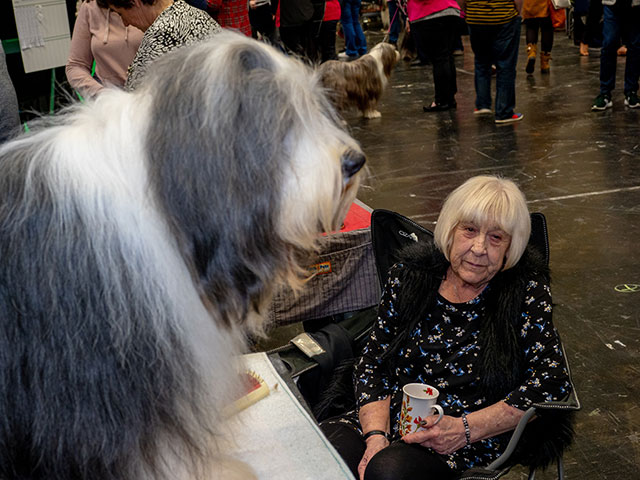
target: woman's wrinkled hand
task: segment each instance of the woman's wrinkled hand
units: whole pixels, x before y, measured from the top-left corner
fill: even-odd
[[[413,444],[418,444],[424,447],[430,448],[440,454],[449,454],[454,452],[466,445],[466,440],[463,422],[461,418],[445,415],[440,422],[435,425],[434,424],[437,419],[435,415],[426,419],[423,425],[424,429],[417,432],[406,435],[401,439],[406,443]]]
[[[366,441],[367,446],[364,454],[358,466],[358,472],[360,480],[364,480],[364,474],[367,466],[372,457],[376,454],[381,450],[385,448],[389,445],[389,441],[385,437],[381,435],[376,435],[369,437]]]

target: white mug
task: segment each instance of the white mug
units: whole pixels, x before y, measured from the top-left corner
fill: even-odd
[[[441,406],[436,403],[439,393],[436,388],[426,384],[418,383],[411,383],[403,386],[403,395],[402,404],[399,421],[399,428],[402,436],[416,432],[423,428],[423,423],[432,413],[435,409],[438,413],[438,418],[433,425],[437,424],[443,418],[443,410]]]

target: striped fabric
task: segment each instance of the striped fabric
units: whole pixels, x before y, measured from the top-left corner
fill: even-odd
[[[359,310],[379,304],[380,292],[371,240],[371,232],[368,228],[334,234],[323,239],[321,252],[309,267],[316,275],[307,282],[303,290],[296,295],[287,288],[282,288],[277,291],[267,314],[272,325],[281,326],[301,321],[318,319],[337,314]]]
[[[497,25],[506,24],[518,15],[515,5],[513,0],[468,0],[466,12],[466,23],[474,25]]]

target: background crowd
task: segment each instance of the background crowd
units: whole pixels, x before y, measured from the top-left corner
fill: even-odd
[[[161,55],[176,48],[208,37],[223,29],[231,29],[267,42],[312,64],[333,60],[354,61],[369,51],[362,24],[363,0],[81,0],[78,5],[66,73],[69,83],[80,97],[93,96],[110,84],[134,90],[142,81],[148,65]],[[468,35],[474,57],[475,115],[494,115],[496,125],[521,121],[525,116],[516,110],[515,84],[521,29],[525,29],[527,57],[523,70],[528,75],[534,74],[538,60],[541,74],[548,74],[551,69],[554,31],[568,23],[559,0],[379,0],[364,3],[369,9],[372,5],[385,13],[387,34],[384,40],[400,48],[404,58],[416,58],[416,65],[430,64],[434,89],[434,99],[423,106],[424,112],[437,112],[456,108],[457,83],[454,56],[463,53],[462,35]],[[569,21],[575,26],[574,39],[581,55],[588,56],[596,47],[600,49],[600,89],[591,106],[592,111],[601,111],[613,107],[617,56],[627,56],[623,84],[624,104],[629,108],[639,108],[638,85],[640,73],[640,0],[576,0]],[[339,54],[336,45],[345,46]],[[491,88],[495,76],[495,93]]]

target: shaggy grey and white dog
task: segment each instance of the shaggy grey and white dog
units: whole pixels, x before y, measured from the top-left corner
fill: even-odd
[[[356,142],[343,130],[315,75],[304,66],[257,42],[229,32],[202,44],[177,51],[158,61],[144,88],[132,93],[112,90],[53,119],[51,123],[0,148],[0,404],[0,479],[93,480],[231,478],[235,467],[224,467],[224,454],[218,448],[225,408],[237,393],[235,363],[247,333],[261,331],[260,312],[273,286],[281,282],[295,287],[305,280],[299,253],[314,249],[320,232],[336,229],[354,196],[364,158]]]

